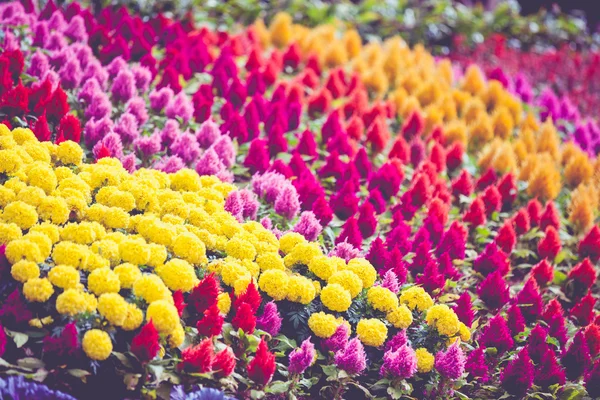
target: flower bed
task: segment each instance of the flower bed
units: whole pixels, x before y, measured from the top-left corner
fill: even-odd
[[[261,21],[236,32],[219,32],[159,16],[145,21],[120,8],[106,9],[98,17],[75,5],[28,14],[17,2],[0,6],[6,50],[1,54],[0,139],[2,276],[0,348],[3,373],[24,375],[80,398],[100,390],[112,398],[190,396],[201,387],[216,388],[235,398],[334,397],[498,398],[502,396],[596,394],[598,339],[595,280],[600,230],[596,224],[600,162],[578,146],[561,138],[561,128],[524,104],[521,93],[489,79],[474,65],[461,74],[449,60],[437,60],[422,47],[409,48],[400,38],[363,44],[358,32],[327,24],[312,29],[293,24],[290,15],[278,14],[267,28]]]

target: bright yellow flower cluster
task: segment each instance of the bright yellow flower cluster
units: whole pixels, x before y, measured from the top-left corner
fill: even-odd
[[[362,343],[368,346],[377,347],[381,346],[386,341],[387,337],[388,330],[385,324],[379,319],[372,318],[370,319],[363,319],[359,321],[356,328],[356,332],[359,339]]]
[[[416,353],[417,363],[418,372],[425,373],[429,372],[433,369],[435,358],[427,349],[423,348],[419,348],[414,352]]]
[[[425,311],[430,308],[434,304],[432,298],[422,287],[414,286],[407,289],[402,292],[399,299],[400,303],[404,304],[411,310]]]
[[[449,336],[454,336],[459,332],[460,322],[457,316],[452,309],[451,309],[446,305],[442,304],[432,305],[427,311],[426,321],[429,325],[436,328],[441,335]]]

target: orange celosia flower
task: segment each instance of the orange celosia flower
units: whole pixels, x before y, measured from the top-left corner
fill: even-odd
[[[464,108],[463,116],[468,125],[476,122],[482,114],[487,115],[484,103],[478,97],[474,97],[468,100]]]
[[[475,95],[484,91],[486,87],[485,80],[482,72],[479,67],[475,65],[468,66],[468,68],[463,79],[462,86],[463,89],[472,94]]]
[[[561,178],[560,173],[553,162],[546,160],[541,162],[529,178],[527,191],[530,197],[537,197],[537,198],[544,201],[555,199],[559,194],[561,187]]]
[[[351,59],[353,59],[359,55],[362,49],[362,41],[359,34],[356,30],[350,30],[345,32],[343,39],[345,48],[348,56]]]
[[[537,144],[537,151],[541,153],[541,152],[545,152],[549,153],[551,157],[555,160],[559,161],[559,149],[560,139],[556,130],[554,126],[550,120],[547,120],[542,126],[538,139]]]
[[[581,185],[571,192],[571,201],[569,207],[569,220],[577,232],[583,232],[588,230],[592,226],[594,219],[594,210],[597,209],[598,203],[598,191],[592,185]]]
[[[456,119],[452,121],[445,125],[443,130],[446,142],[450,144],[455,142],[459,142],[465,145],[467,144],[467,127],[464,121]]]
[[[571,187],[576,187],[582,183],[586,183],[590,181],[593,175],[593,166],[586,155],[582,152],[572,157],[565,168],[564,173],[566,184]]]
[[[284,48],[291,42],[292,38],[292,19],[290,15],[286,13],[278,12],[274,17],[269,28],[270,35],[270,39],[274,46],[280,48]]]
[[[497,108],[492,117],[492,123],[495,136],[501,138],[505,140],[512,136],[514,126],[513,117],[506,107],[500,106],[502,107]]]
[[[490,117],[485,113],[480,113],[478,120],[469,126],[469,147],[476,149],[492,140],[494,135],[492,124]]]

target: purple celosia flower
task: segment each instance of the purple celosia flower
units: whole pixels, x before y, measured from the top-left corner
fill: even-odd
[[[138,125],[137,118],[133,114],[127,113],[123,113],[120,118],[114,129],[116,133],[120,135],[122,140],[124,144],[128,144],[133,142],[139,135]]]
[[[47,21],[38,21],[35,25],[33,29],[34,32],[33,37],[33,45],[35,46],[42,47],[46,48],[46,43],[49,38],[49,31]]]
[[[148,158],[155,154],[161,150],[161,142],[160,133],[156,132],[150,136],[141,136],[134,140],[133,144],[135,149],[141,153],[142,153],[143,157]]]
[[[404,330],[400,330],[394,337],[389,340],[388,341],[385,346],[385,351],[387,352],[391,351],[395,351],[406,344],[407,344],[408,339],[407,338],[406,331]]]
[[[344,348],[336,353],[334,359],[336,366],[342,369],[351,375],[358,374],[362,372],[366,367],[366,355],[362,344],[359,339],[355,338],[348,342]]]
[[[301,374],[314,362],[316,354],[314,344],[310,341],[310,337],[302,342],[301,347],[293,350],[289,356],[289,365],[288,370],[290,374]]]
[[[224,206],[225,211],[229,212],[233,216],[239,221],[237,222],[243,222],[243,207],[241,197],[239,191],[232,191],[228,196],[225,201]]]
[[[256,195],[251,191],[247,189],[240,189],[239,192],[243,208],[243,217],[246,219],[254,220],[257,215],[258,209],[260,205]]]
[[[141,65],[136,65],[131,67],[131,70],[133,73],[135,81],[135,85],[139,93],[144,93],[147,91],[151,81],[152,81],[152,74],[150,70],[146,67]]]
[[[304,236],[306,240],[311,241],[315,241],[321,232],[322,231],[322,227],[312,211],[305,211],[301,213],[301,214],[296,224],[293,229],[293,231],[299,233]]]
[[[48,21],[48,26],[50,30],[54,30],[59,32],[63,32],[66,29],[67,25],[61,10],[56,10],[52,15]]]
[[[271,219],[267,216],[264,216],[260,221],[261,225],[266,229],[271,230],[273,227]]]
[[[268,172],[261,175],[255,175],[252,180],[252,186],[255,193],[260,197],[265,199],[269,203],[274,203],[284,189],[290,185],[289,181],[281,174],[274,172]]]
[[[212,146],[219,157],[219,158],[227,168],[231,168],[235,162],[236,153],[235,148],[231,139],[229,135],[224,135],[217,139],[217,140]]]
[[[122,157],[121,160],[123,167],[126,170],[130,173],[134,173],[136,170],[136,159],[135,154],[131,153],[126,156]]]
[[[465,371],[465,365],[466,361],[465,356],[457,340],[448,348],[446,352],[440,350],[435,357],[435,368],[441,375],[454,380],[459,379]]]
[[[300,204],[298,195],[295,188],[291,184],[282,191],[275,201],[274,206],[275,212],[283,216],[289,220],[294,219],[297,214],[300,210]]]
[[[217,171],[216,177],[220,180],[225,183],[233,183],[234,179],[234,177],[233,173],[225,168],[221,169],[218,173]]]
[[[175,120],[168,119],[161,131],[161,138],[163,146],[170,146],[173,142],[181,133],[179,129],[179,123]]]
[[[167,173],[174,173],[185,167],[184,163],[179,157],[175,156],[167,156],[169,157],[164,157],[159,160],[153,167],[153,168],[161,171]]]
[[[106,117],[110,117],[112,110],[112,104],[107,96],[104,92],[100,92],[95,95],[91,100],[89,104],[86,108],[85,113],[86,118],[99,120]]]
[[[165,114],[170,118],[175,119],[178,117],[182,119],[185,124],[191,119],[194,109],[193,105],[191,101],[185,93],[186,92],[181,91],[168,103],[165,109]]]
[[[198,161],[196,165],[196,170],[199,175],[215,175],[224,168],[224,166],[213,149],[210,148],[204,152]]]
[[[135,116],[139,127],[145,124],[148,119],[148,113],[146,109],[146,104],[143,98],[139,97],[133,97],[127,102],[126,107],[126,112],[131,114]]]
[[[179,156],[186,164],[193,162],[199,155],[201,150],[196,140],[195,136],[188,132],[186,132],[177,136],[169,148],[172,154]]]
[[[90,47],[86,44],[79,43],[75,43],[71,45],[71,47],[75,55],[79,62],[82,69],[83,70],[87,69],[86,68],[92,60],[95,60],[93,53]]]
[[[273,337],[276,336],[281,328],[282,320],[275,302],[271,301],[264,306],[263,314],[257,318],[256,322],[256,326],[260,329],[268,333]]]
[[[40,78],[48,71],[50,67],[48,57],[43,53],[39,50],[36,50],[32,56],[30,61],[31,63],[28,69],[28,74]]]
[[[211,118],[209,118],[201,124],[200,128],[196,134],[196,138],[201,147],[205,149],[213,145],[221,135],[219,127]]]
[[[87,122],[85,126],[84,131],[85,141],[89,148],[91,147],[107,135],[108,133],[113,132],[113,122],[110,118],[106,117],[99,120],[92,119]]]
[[[111,91],[113,99],[118,102],[122,102],[125,103],[135,95],[135,80],[133,74],[127,69],[122,69],[117,75],[113,82]]]
[[[113,77],[117,76],[121,71],[126,70],[127,70],[127,62],[120,56],[112,60],[108,66],[106,67],[106,71]]]
[[[68,44],[66,39],[62,33],[55,32],[53,31],[47,35],[47,39],[44,42],[44,49],[52,51],[57,51],[67,47]]]
[[[106,89],[109,76],[107,71],[102,67],[98,61],[94,60],[89,62],[85,69],[83,77],[83,81],[94,79],[99,83],[100,87],[104,90]]]
[[[413,376],[417,371],[417,360],[415,351],[407,345],[405,344],[394,351],[388,351],[384,353],[383,360],[383,364],[380,370],[380,375],[383,376],[391,375],[393,377],[403,379],[407,379]]]
[[[529,389],[532,385],[534,376],[534,368],[526,347],[524,347],[513,360],[508,363],[502,372],[501,377],[501,383],[503,388],[509,393],[516,396],[523,396]]]
[[[78,99],[83,101],[84,103],[89,104],[94,96],[102,92],[103,92],[97,80],[93,79],[88,79],[83,85],[78,95]]]
[[[355,248],[352,244],[345,242],[341,242],[336,244],[334,248],[329,252],[329,257],[335,256],[339,257],[343,259],[347,262],[350,260],[361,256],[360,250]]]
[[[173,90],[169,87],[164,87],[158,90],[154,90],[150,93],[149,98],[151,108],[155,111],[160,111],[167,106],[170,102],[174,95]]]
[[[330,337],[321,341],[321,346],[326,350],[331,351],[335,353],[345,348],[348,343],[350,332],[349,327],[345,324],[340,324],[337,328],[334,334]]]
[[[477,378],[486,383],[489,379],[489,369],[485,359],[485,347],[478,347],[470,353],[466,361],[465,366],[465,371],[470,374],[473,378]]]
[[[83,74],[80,67],[79,62],[76,57],[72,56],[62,66],[59,71],[59,75],[61,79],[61,85],[66,89],[73,89],[79,87]]]
[[[72,40],[78,42],[87,42],[88,36],[85,25],[84,19],[81,16],[77,15],[71,19],[69,23],[64,30],[64,34]]]
[[[399,282],[396,274],[393,270],[389,270],[384,274],[381,286],[388,289],[394,293],[398,293],[398,292],[400,288]]]

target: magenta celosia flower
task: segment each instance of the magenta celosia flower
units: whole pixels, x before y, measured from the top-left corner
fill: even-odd
[[[50,35],[48,26],[47,21],[37,21],[33,27],[33,45],[36,46],[46,48],[46,44],[49,39],[49,35]]]
[[[40,78],[48,71],[50,67],[48,57],[44,53],[37,49],[30,59],[30,66],[27,71],[30,75]]]
[[[406,333],[406,330],[400,330],[395,336],[389,340],[388,340],[385,346],[385,351],[388,352],[392,351],[390,352],[396,351],[402,347],[402,346],[406,345],[408,341]]]
[[[291,374],[301,374],[313,363],[315,359],[316,353],[314,345],[310,340],[310,337],[302,342],[301,347],[293,350],[289,356],[289,363],[288,372]]]
[[[53,31],[46,36],[46,40],[44,42],[44,49],[51,51],[57,51],[64,48],[69,45],[66,39],[63,34]]]
[[[239,191],[241,198],[243,209],[243,214],[244,218],[252,220],[256,219],[257,214],[260,204],[258,200],[256,195],[251,191],[247,189],[241,189]]]
[[[465,364],[465,371],[473,378],[478,379],[485,383],[489,380],[489,368],[486,362],[485,357],[485,347],[479,347],[474,350],[470,352]]]
[[[201,124],[199,129],[196,134],[196,138],[200,146],[205,149],[214,144],[221,135],[218,125],[210,118]]]
[[[225,201],[224,205],[224,209],[236,218],[239,222],[243,222],[243,207],[239,191],[232,191],[228,196]]]
[[[346,242],[350,244],[356,248],[360,250],[362,245],[363,239],[362,235],[359,228],[357,220],[353,216],[344,223],[342,230],[338,236],[335,241],[336,244]]]
[[[510,271],[510,263],[506,254],[498,249],[497,243],[492,242],[487,245],[484,250],[473,262],[473,268],[478,272],[486,276],[493,272],[497,272],[504,276]]]
[[[523,288],[517,296],[517,304],[519,304],[522,313],[528,322],[532,322],[542,315],[543,301],[537,284],[535,279],[529,278]]]
[[[270,162],[270,158],[267,143],[264,139],[256,139],[252,140],[246,157],[244,161],[243,165],[249,169],[250,173],[264,172],[269,168]]]
[[[423,273],[416,277],[416,283],[422,286],[428,293],[433,294],[437,291],[439,291],[444,288],[446,281],[444,275],[440,273],[437,263],[431,262],[426,265],[424,269]]]
[[[542,356],[539,365],[536,369],[534,381],[536,385],[546,388],[552,385],[558,384],[562,386],[566,380],[564,369],[558,364],[556,357],[553,351],[549,349],[546,349]]]
[[[461,295],[456,301],[456,304],[453,308],[453,310],[456,314],[461,322],[465,324],[467,327],[471,327],[474,319],[474,312],[473,308],[470,294],[465,290]]]
[[[499,270],[487,276],[487,278],[480,283],[477,289],[477,292],[480,298],[488,308],[495,310],[500,308],[507,303],[510,298],[509,287]]]
[[[144,125],[148,119],[148,113],[146,109],[146,104],[143,98],[139,97],[133,97],[127,102],[125,110],[127,114],[128,113],[134,115],[139,126]]]
[[[326,339],[321,340],[321,345],[325,350],[334,352],[335,353],[345,348],[348,343],[350,332],[348,326],[345,324],[340,324],[337,328],[334,334],[330,337]]]
[[[179,123],[175,120],[170,119],[166,121],[166,122],[161,132],[161,138],[163,146],[170,146],[173,142],[181,133],[179,127]]]
[[[265,199],[269,203],[274,203],[284,190],[290,186],[292,186],[288,180],[283,175],[276,172],[268,172],[261,175],[255,175],[252,179],[252,187],[255,193],[260,197]]]
[[[443,235],[437,248],[436,249],[436,256],[440,257],[443,253],[448,253],[452,260],[460,259],[464,259],[467,234],[466,228],[458,221],[454,221]]]
[[[224,169],[224,166],[218,157],[218,156],[214,150],[215,149],[209,148],[200,157],[197,162],[196,167],[196,172],[200,175],[214,175]]]
[[[347,262],[354,258],[361,257],[360,250],[356,248],[351,244],[347,242],[341,242],[336,244],[334,248],[329,252],[329,256],[331,257],[335,256],[343,259]]]
[[[570,311],[572,317],[574,317],[581,326],[585,326],[592,322],[595,316],[595,312],[594,308],[596,303],[596,299],[591,295],[593,294],[589,293],[581,299]]]
[[[336,366],[345,371],[349,374],[352,375],[361,373],[366,367],[366,356],[363,345],[357,337],[348,342],[344,348],[336,352],[334,359]]]
[[[149,96],[150,105],[153,110],[158,112],[165,108],[171,101],[174,95],[173,90],[169,87],[164,87],[160,89],[152,91]]]
[[[137,168],[136,165],[136,159],[135,154],[131,153],[121,158],[121,162],[122,164],[124,169],[131,174],[135,172]]]
[[[160,133],[156,132],[150,136],[141,136],[134,140],[133,144],[135,149],[141,153],[144,158],[148,158],[152,156],[161,150],[161,139],[159,134]]]
[[[459,345],[460,341],[456,341],[445,351],[439,351],[435,357],[435,368],[441,375],[454,380],[459,379],[465,371],[466,360],[463,352]]]
[[[388,289],[394,293],[398,293],[400,286],[397,275],[396,274],[393,270],[389,270],[384,274],[381,286]]]
[[[106,71],[112,76],[110,77],[115,77],[123,70],[127,70],[128,66],[127,67],[127,62],[121,56],[117,56],[119,57],[116,57],[110,62],[106,68]]]
[[[171,100],[167,105],[165,109],[165,113],[168,117],[173,119],[180,118],[183,120],[184,124],[188,122],[191,118],[193,114],[194,110],[193,104],[186,94],[182,91],[173,98]]]
[[[152,74],[150,70],[146,67],[142,65],[135,65],[131,67],[132,74],[133,72],[136,87],[139,93],[144,93],[147,91],[150,84],[152,80]]]
[[[298,221],[294,227],[292,231],[299,233],[304,236],[306,240],[311,241],[315,241],[321,232],[322,231],[322,227],[312,211],[305,211],[300,214]]]
[[[417,358],[414,350],[405,344],[395,350],[385,351],[383,358],[383,364],[380,370],[381,377],[390,375],[395,378],[407,379],[413,376],[417,371]]]
[[[479,338],[480,345],[487,347],[493,347],[497,349],[498,354],[503,354],[514,346],[514,342],[511,333],[504,318],[499,314],[490,319],[488,323],[481,331]]]
[[[174,173],[185,167],[184,162],[177,156],[167,156],[169,157],[164,157],[158,160],[156,164],[152,168],[162,171],[166,173]]]
[[[507,324],[513,336],[514,336],[524,331],[526,326],[526,322],[520,309],[517,304],[512,304],[507,311]]]
[[[517,355],[516,358],[509,362],[502,372],[501,377],[501,383],[503,388],[509,393],[516,396],[523,396],[533,384],[534,372],[534,367],[528,353],[527,348],[523,348]]]
[[[76,14],[69,22],[64,31],[65,36],[69,37],[72,40],[78,42],[87,42],[88,36],[85,25],[84,19],[80,16]]]
[[[263,312],[261,316],[257,318],[256,323],[257,328],[269,333],[272,337],[276,336],[281,328],[282,320],[275,302],[272,301],[265,304]]]
[[[543,355],[550,349],[548,343],[547,345],[548,330],[538,323],[531,331],[527,340],[527,346],[529,354],[532,360],[536,363],[540,363]]]
[[[122,114],[114,128],[114,131],[119,134],[124,144],[130,144],[139,136],[139,132],[137,118],[133,114],[127,113]]]
[[[63,32],[67,25],[61,10],[56,10],[51,16],[49,20],[48,21],[48,26],[50,30],[54,30],[59,32]]]
[[[274,203],[274,208],[275,212],[283,216],[289,220],[293,220],[300,210],[300,204],[297,192],[293,186],[289,185],[290,186],[285,187],[282,191],[277,197]]]
[[[101,92],[94,95],[91,100],[85,111],[85,117],[89,119],[93,119],[100,120],[106,117],[110,117],[112,110],[112,104],[109,98],[105,93]]]
[[[590,372],[586,375],[585,380],[586,387],[589,397],[596,398],[600,397],[600,360],[597,360],[594,365]]]
[[[600,258],[600,228],[596,224],[592,228],[579,243],[578,250],[579,256],[582,258],[589,258],[593,263],[597,262]]]
[[[368,187],[370,191],[377,188],[380,192],[384,199],[388,200],[398,193],[403,177],[395,166],[388,162],[380,167],[378,171],[374,172],[370,178]]]
[[[379,236],[372,241],[368,252],[365,257],[376,269],[380,274],[385,271],[389,269],[386,266],[388,251],[381,238]]]
[[[109,77],[108,73],[101,65],[98,61],[94,60],[94,61],[89,62],[85,68],[83,77],[83,81],[94,79],[98,82],[103,90],[106,89]]]
[[[87,122],[84,129],[85,141],[88,146],[91,147],[113,130],[114,125],[112,120],[107,117],[98,120],[92,119]]]
[[[83,85],[78,95],[78,99],[83,101],[87,103],[91,102],[92,98],[99,93],[103,91],[99,84],[97,80],[93,79],[88,79]]]
[[[135,87],[135,79],[132,73],[126,68],[119,71],[116,77],[113,82],[111,90],[112,97],[116,102],[120,102],[125,103],[135,95],[136,88]]]
[[[186,132],[177,136],[169,147],[169,149],[173,155],[177,155],[187,164],[192,163],[199,155],[201,150],[196,140],[195,136],[188,132]],[[214,154],[219,157],[213,149]],[[224,168],[221,167],[219,170]]]
[[[110,132],[105,136],[94,146],[94,150],[98,149],[99,150],[101,146],[105,147],[110,152],[111,156],[119,159],[123,157],[123,145],[120,136],[114,132]],[[96,152],[93,153],[96,155]]]
[[[230,137],[225,135],[217,139],[217,140],[212,146],[216,152],[220,159],[227,168],[229,168],[233,166],[235,162],[236,153],[234,145]]]

